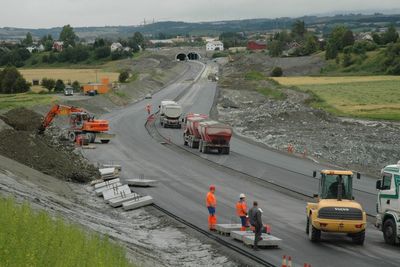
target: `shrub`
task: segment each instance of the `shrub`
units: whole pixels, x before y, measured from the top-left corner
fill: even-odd
[[[60,92],[64,90],[65,89],[65,85],[63,81],[64,80],[59,79],[55,82],[55,86],[54,88],[55,92]]]
[[[0,74],[0,92],[3,93],[19,93],[26,92],[28,91],[30,87],[29,85],[20,73],[15,67],[7,67],[1,71]]]
[[[126,70],[125,70],[121,72],[119,76],[119,82],[124,83],[122,82],[126,82],[126,81],[129,77],[129,72]]]
[[[43,78],[41,82],[41,85],[47,89],[48,89],[50,93],[51,92],[55,86],[56,83],[54,79],[51,79]]]
[[[274,67],[271,73],[271,76],[274,77],[281,77],[283,75],[283,71],[281,67]]]
[[[72,84],[72,86],[74,90],[75,91],[79,91],[80,89],[80,83],[78,81],[74,81]]]

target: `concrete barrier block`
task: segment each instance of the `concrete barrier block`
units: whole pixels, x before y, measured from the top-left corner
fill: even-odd
[[[118,207],[123,205],[123,203],[128,201],[140,198],[140,195],[136,193],[133,193],[129,194],[110,199],[108,202],[112,207]]]
[[[241,228],[241,224],[216,224],[215,228],[218,233],[225,235],[229,235],[231,231],[239,231]]]
[[[122,182],[131,186],[148,187],[155,186],[158,182],[157,180],[141,179],[124,179]]]
[[[231,238],[232,238],[239,241],[243,242],[243,237],[245,236],[249,236],[253,235],[254,237],[254,233],[251,231],[231,231],[230,234]]]
[[[282,240],[274,236],[266,234],[262,234],[262,240],[259,241],[258,246],[261,247],[278,247],[282,242]],[[253,235],[245,236],[243,238],[243,243],[246,245],[251,246],[255,245],[254,244],[255,237],[253,233]]]
[[[121,185],[121,186],[110,189],[103,192],[103,197],[106,202],[113,198],[118,197],[122,195],[127,195],[131,193],[131,191],[128,185]]]
[[[121,181],[120,180],[119,178],[116,179],[114,179],[99,183],[95,184],[94,187],[96,189],[98,189],[102,187],[106,186],[110,184],[113,184]]]
[[[108,191],[106,190],[110,190],[117,187],[121,186],[123,185],[119,182],[111,184],[110,184],[100,188],[96,189],[95,188],[95,192],[96,196],[103,196],[103,192]]]
[[[150,205],[153,204],[153,198],[150,196],[145,196],[138,199],[133,200],[129,201],[123,203],[123,209],[126,210],[131,210],[143,207],[144,206]]]

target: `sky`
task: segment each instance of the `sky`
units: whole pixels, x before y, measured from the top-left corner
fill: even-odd
[[[0,0],[0,27],[39,28],[46,28],[57,27],[69,24],[74,27],[87,26],[104,26],[137,25],[146,22],[170,20],[192,22],[229,20],[238,19],[261,18],[294,17],[317,14],[332,14],[332,12],[347,12],[352,11],[369,12],[385,10],[389,11],[395,9],[400,10],[400,0],[276,0],[139,0],[10,0]]]

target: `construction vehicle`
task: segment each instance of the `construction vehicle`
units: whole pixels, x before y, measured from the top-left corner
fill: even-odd
[[[108,143],[114,135],[107,133],[109,129],[109,122],[106,120],[100,120],[94,119],[94,116],[90,114],[85,109],[77,107],[55,104],[50,110],[44,118],[39,128],[39,133],[43,133],[46,129],[49,126],[56,116],[61,115],[69,115],[69,120],[70,126],[68,129],[67,136],[70,141],[75,142],[78,137],[86,137],[91,144],[97,139],[101,141],[101,143]]]
[[[311,241],[316,242],[320,240],[321,236],[321,232],[346,233],[356,244],[363,245],[365,237],[366,221],[366,213],[360,204],[354,200],[352,193],[353,175],[353,171],[333,170],[322,170],[319,185],[319,195],[313,195],[317,199],[317,203],[307,203],[306,211],[307,219],[306,233]],[[357,172],[357,179],[360,179],[360,174]],[[313,176],[316,177],[316,171],[314,171]]]
[[[225,124],[216,121],[208,120],[199,122],[199,123],[197,128],[201,138],[199,142],[199,151],[203,153],[209,153],[216,149],[218,153],[223,154],[230,154],[230,140],[232,136],[232,128]]]
[[[377,212],[375,226],[383,232],[383,236],[386,243],[393,245],[400,242],[400,200],[399,196],[400,176],[400,161],[395,165],[389,165],[385,167],[381,170],[381,177],[376,183],[376,189],[378,189],[377,206]]]
[[[161,101],[160,110],[160,125],[164,127],[165,128],[170,127],[177,128],[181,128],[181,123],[180,118],[182,114],[182,109],[180,105],[174,101],[170,100],[163,100],[165,101]]]
[[[201,139],[201,136],[198,130],[198,126],[199,122],[206,120],[209,116],[202,114],[198,114],[191,113],[187,114],[184,120],[186,124],[186,125],[183,136],[184,141],[184,145],[186,145],[192,148],[197,148],[199,147],[199,143]]]

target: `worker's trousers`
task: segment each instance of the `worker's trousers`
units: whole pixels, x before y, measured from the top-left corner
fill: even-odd
[[[261,224],[256,224],[255,227],[255,234],[254,247],[257,248],[258,244],[258,243],[261,239],[262,232],[263,228],[263,225]]]
[[[245,216],[240,216],[241,224],[241,231],[246,231],[247,223],[247,217]]]
[[[215,208],[213,207],[207,207],[209,212],[208,221],[208,226],[210,230],[215,230],[215,226],[217,223],[217,219],[215,213]]]

